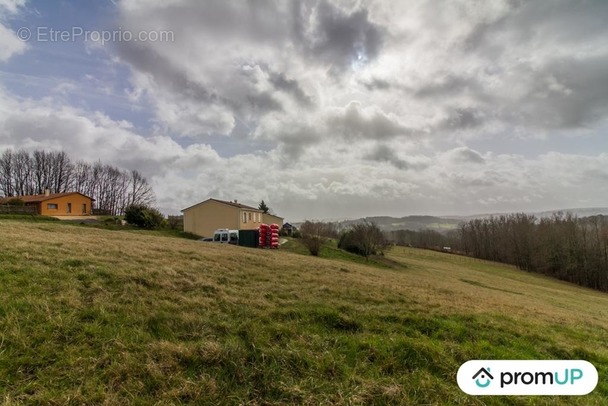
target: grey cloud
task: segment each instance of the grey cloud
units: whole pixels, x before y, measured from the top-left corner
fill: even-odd
[[[202,101],[212,103],[222,102],[222,99],[216,94],[210,91],[204,86],[188,77],[186,73],[170,60],[157,52],[143,43],[129,42],[120,42],[117,47],[118,55],[139,71],[151,74],[160,85],[168,87],[171,91],[183,97],[187,97],[195,101]]]
[[[350,103],[345,109],[335,112],[327,117],[326,121],[328,125],[329,133],[338,135],[347,139],[372,139],[383,140],[392,138],[403,135],[410,135],[415,134],[413,130],[401,124],[393,118],[378,110],[373,111],[369,113],[363,111],[358,103]]]
[[[568,129],[584,127],[592,124],[604,118],[608,113],[608,54],[591,58],[582,59],[576,58],[551,60],[546,63],[542,69],[536,71],[532,76],[533,85],[527,98],[521,101],[520,109],[529,124],[544,128],[559,128]]]
[[[224,89],[224,94],[219,94],[201,83],[175,64],[169,59],[159,54],[155,50],[140,43],[128,42],[121,42],[118,47],[118,53],[122,58],[140,72],[145,72],[151,75],[158,86],[167,91],[178,100],[182,101],[187,100],[200,104],[201,110],[210,105],[217,105],[225,107],[237,116],[246,117],[262,114],[273,111],[283,111],[283,106],[270,92],[257,90],[252,84],[256,81],[239,71],[238,77],[242,84],[234,93]],[[295,84],[286,81],[286,85],[292,85],[292,92],[296,92]]]
[[[281,72],[277,73],[275,72],[270,74],[270,81],[277,90],[283,91],[289,94],[296,99],[299,104],[306,107],[311,107],[313,104],[312,98],[307,95],[302,88],[297,80],[293,79],[288,79],[284,73]]]
[[[198,0],[185,0],[166,6],[158,7],[145,7],[138,10],[138,17],[155,23],[158,21],[163,24],[155,24],[157,29],[161,28],[170,29],[176,32],[176,38],[187,40],[203,33],[210,39],[220,42],[227,39],[247,39],[251,41],[276,41],[276,39],[285,37],[290,20],[285,18],[285,11],[280,3],[270,0],[206,0],[202,2]],[[125,9],[125,14],[128,15],[129,11]]]
[[[383,28],[370,21],[367,9],[360,9],[349,14],[327,1],[322,1],[317,5],[316,12],[317,24],[314,28],[313,37],[309,39],[311,43],[310,51],[315,56],[343,69],[348,68],[353,64],[360,63],[375,59],[380,52],[384,38]]]
[[[389,81],[382,79],[377,78],[373,78],[373,79],[367,82],[362,83],[367,89],[371,91],[378,90],[388,90],[394,87]]]
[[[438,129],[450,130],[471,129],[481,126],[485,119],[485,115],[480,110],[469,107],[464,108],[456,108],[450,111],[449,116],[439,124]]]
[[[22,145],[26,143],[39,144],[47,146],[50,140],[57,146],[66,145],[67,149],[72,148],[76,151],[89,145],[89,140],[83,139],[79,135],[87,132],[87,121],[73,116],[65,119],[56,114],[36,114],[32,112],[27,113],[20,111],[5,117],[0,125],[0,138],[4,138],[9,142],[18,145]]]
[[[596,181],[608,183],[608,170],[591,169],[583,172],[581,177],[581,181],[598,180]]]
[[[299,159],[307,148],[318,143],[320,139],[316,133],[309,129],[305,129],[282,136],[278,139],[281,143],[279,149],[282,155],[284,155],[282,163],[284,165],[289,165],[293,161]]]
[[[380,162],[387,162],[399,169],[408,169],[409,165],[406,161],[398,157],[394,150],[385,145],[377,145],[373,151],[363,157],[368,160]]]
[[[452,160],[456,162],[465,163],[484,164],[485,160],[478,152],[467,147],[461,147],[453,150],[450,153]]]
[[[254,113],[276,111],[282,110],[282,106],[270,93],[266,92],[261,92],[257,93],[246,94],[244,97],[247,102],[248,110]],[[233,103],[235,107],[243,107],[244,103],[237,101]]]
[[[485,21],[479,24],[463,41],[463,48],[468,51],[477,51],[488,57],[496,57],[511,46],[523,47],[535,40],[543,43],[552,42],[562,45],[576,43],[593,37],[600,38],[608,33],[608,27],[605,23],[608,12],[608,2],[601,0],[594,0],[578,3],[566,0],[551,1],[550,13],[546,4],[533,1],[511,1],[509,11],[492,21]],[[509,38],[509,43],[504,39]]]
[[[433,127],[438,131],[447,131],[462,130],[473,131],[482,129],[489,122],[495,120],[513,126],[523,126],[529,134],[536,130],[569,130],[589,127],[602,120],[608,115],[608,54],[599,56],[582,58],[554,58],[547,60],[540,66],[534,67],[524,64],[514,67],[509,74],[499,77],[504,86],[499,87],[504,93],[488,88],[484,89],[479,81],[475,83],[461,78],[452,78],[434,85],[421,87],[415,94],[434,100],[461,96],[469,91],[474,100],[475,105],[467,107],[447,107],[447,117]],[[518,93],[510,93],[510,80],[517,80]]]
[[[424,84],[413,92],[415,97],[424,98],[431,98],[452,96],[461,94],[464,92],[479,92],[479,83],[474,79],[450,73],[446,73],[440,80],[430,83]]]
[[[483,178],[476,176],[472,176],[460,174],[451,174],[448,178],[450,183],[465,188],[486,188],[496,186],[495,182],[489,179]]]

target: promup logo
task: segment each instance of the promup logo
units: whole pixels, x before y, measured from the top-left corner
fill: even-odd
[[[471,378],[475,380],[475,384],[479,387],[484,388],[488,387],[494,378],[490,373],[490,369],[489,367],[487,368],[482,368]],[[484,383],[480,382],[481,379]]]
[[[598,381],[598,372],[591,363],[581,360],[560,360],[542,361],[534,360],[530,361],[518,360],[478,360],[465,362],[458,370],[457,379],[459,387],[466,393],[470,395],[585,395],[593,391]]]

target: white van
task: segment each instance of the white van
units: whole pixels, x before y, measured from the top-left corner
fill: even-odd
[[[231,244],[238,245],[238,230],[219,229],[214,231],[213,242],[216,243],[226,243]]]

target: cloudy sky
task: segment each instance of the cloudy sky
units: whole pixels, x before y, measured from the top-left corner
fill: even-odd
[[[170,214],[210,197],[233,199],[256,206],[261,198],[287,220],[343,218],[371,215],[462,214],[608,206],[608,1],[478,1],[315,0],[298,2],[274,0],[102,0],[96,1],[0,0],[0,152],[5,148],[63,150],[75,159],[96,160],[143,172],[156,191],[158,207]]]

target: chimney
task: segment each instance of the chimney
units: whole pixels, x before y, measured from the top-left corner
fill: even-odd
[[[50,196],[50,189],[48,188],[46,188],[44,194],[46,197]]]
[[[237,199],[235,199],[234,202],[236,205],[238,203]]]

